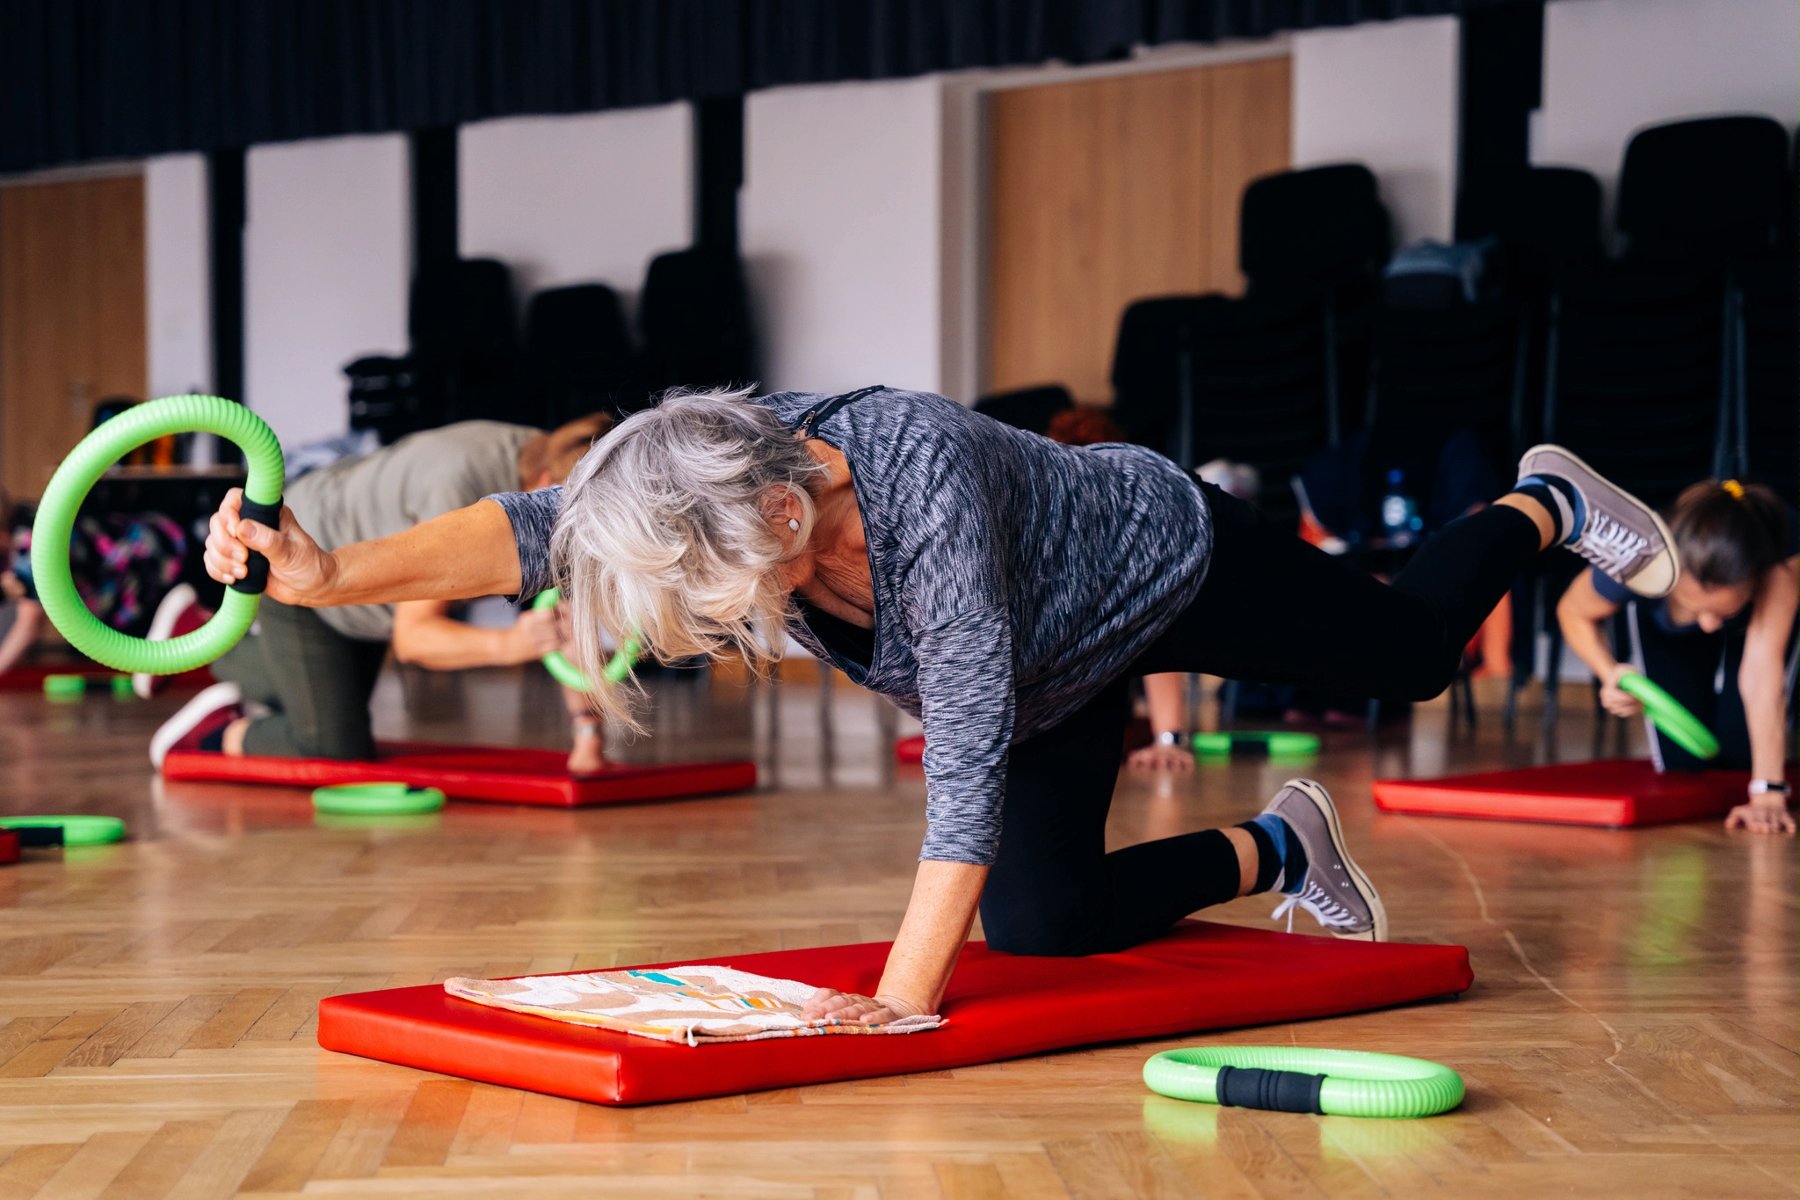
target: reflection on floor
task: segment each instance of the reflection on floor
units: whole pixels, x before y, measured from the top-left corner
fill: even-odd
[[[454,804],[439,816],[374,827],[316,825],[303,792],[155,782],[142,755],[149,730],[178,703],[0,696],[0,811],[114,813],[130,822],[133,840],[117,847],[36,855],[0,875],[0,1195],[614,1195],[871,1196],[1380,1195],[1792,1195],[1796,1036],[1794,843],[1725,835],[1710,823],[1625,832],[1375,816],[1369,778],[1591,757],[1600,730],[1573,692],[1555,740],[1506,739],[1490,706],[1477,733],[1451,735],[1443,705],[1421,706],[1409,731],[1331,733],[1312,773],[1337,794],[1361,860],[1384,891],[1396,938],[1463,942],[1472,950],[1478,983],[1462,1002],[1229,1034],[1237,1040],[1388,1050],[1439,1059],[1464,1072],[1471,1098],[1459,1113],[1429,1122],[1359,1122],[1186,1105],[1147,1094],[1136,1076],[1144,1056],[1173,1042],[1120,1046],[926,1076],[868,1081],[645,1110],[604,1110],[326,1054],[312,1043],[317,998],[336,992],[476,975],[522,973],[891,937],[905,902],[922,826],[923,778],[892,763],[893,714],[847,686],[823,687],[804,669],[776,688],[685,677],[654,686],[653,738],[615,751],[636,760],[753,754],[766,784],[755,794],[579,813]],[[376,701],[383,735],[555,746],[565,734],[556,696],[539,671],[384,681]],[[1122,778],[1111,833],[1119,844],[1244,819],[1293,769],[1240,761],[1175,779]],[[1269,903],[1247,899],[1214,914],[1261,925]]]

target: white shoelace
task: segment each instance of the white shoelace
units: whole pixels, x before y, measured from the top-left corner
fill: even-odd
[[[1272,919],[1278,920],[1285,916],[1287,920],[1286,932],[1293,933],[1293,910],[1297,907],[1303,908],[1314,916],[1322,926],[1333,929],[1354,927],[1358,921],[1354,914],[1336,901],[1315,882],[1309,880],[1301,892],[1289,896],[1273,912]]]
[[[1573,548],[1585,558],[1606,573],[1618,577],[1634,564],[1648,544],[1648,539],[1602,513],[1595,513],[1591,522]]]

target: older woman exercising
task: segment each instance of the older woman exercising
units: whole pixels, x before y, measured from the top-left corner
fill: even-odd
[[[1065,447],[994,422],[936,395],[872,388],[843,395],[680,394],[628,419],[584,457],[562,492],[500,495],[384,540],[321,552],[286,513],[277,532],[239,519],[233,497],[214,518],[207,563],[221,581],[241,576],[247,549],[268,555],[272,598],[307,605],[533,593],[559,582],[572,609],[576,659],[593,675],[602,663],[601,632],[636,632],[661,657],[738,652],[761,661],[783,626],[858,682],[920,715],[927,731],[927,832],[912,896],[875,997],[820,992],[810,1012],[869,1022],[936,1010],[978,907],[991,946],[1016,953],[1076,955],[1123,949],[1158,935],[1187,914],[1240,895],[1277,889],[1336,935],[1379,940],[1386,921],[1377,893],[1348,855],[1330,798],[1312,781],[1291,781],[1253,821],[1106,852],[1104,838],[1132,675],[1185,670],[1422,700],[1446,687],[1465,643],[1531,556],[1561,541],[1643,594],[1666,594],[1677,574],[1666,533],[1653,513],[1556,447],[1528,453],[1517,489],[1430,540],[1391,587],[1375,581],[1263,522],[1250,506],[1194,481],[1158,454],[1128,446]],[[600,692],[602,706],[627,715],[632,691]]]

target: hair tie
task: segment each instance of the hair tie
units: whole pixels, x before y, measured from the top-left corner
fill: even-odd
[[[1737,479],[1728,479],[1721,482],[1721,488],[1735,500],[1742,501],[1745,496],[1745,488]]]

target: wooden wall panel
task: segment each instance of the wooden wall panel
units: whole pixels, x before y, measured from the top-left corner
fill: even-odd
[[[0,484],[17,496],[36,497],[61,459],[89,427],[95,402],[114,395],[143,396],[147,385],[143,177],[131,175],[0,188]]]
[[[1242,289],[1237,264],[1238,201],[1247,182],[1290,164],[1290,64],[1286,57],[998,91],[987,100],[987,254],[984,391],[1062,381],[1083,401],[1108,401],[1111,350],[1120,314],[1130,301],[1147,295]]]

